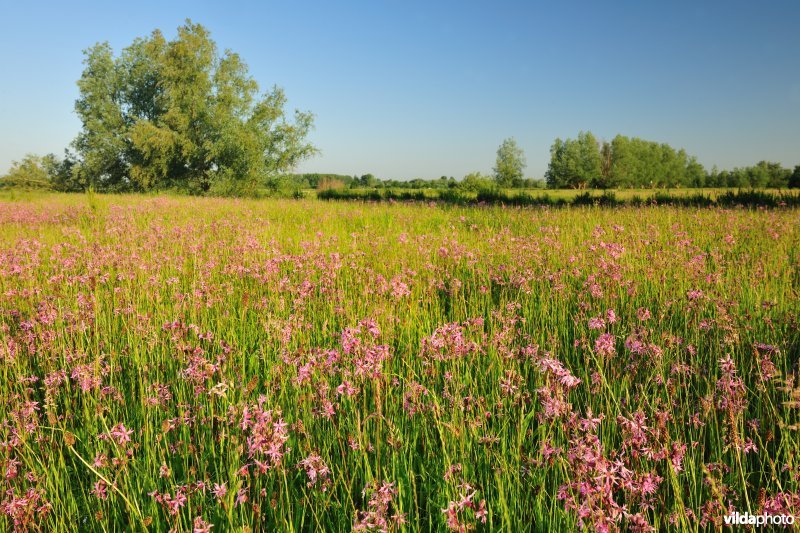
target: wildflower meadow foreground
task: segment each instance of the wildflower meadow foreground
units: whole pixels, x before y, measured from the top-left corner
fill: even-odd
[[[87,531],[674,531],[715,530],[732,513],[800,515],[800,386],[797,367],[800,354],[800,211],[656,207],[532,209],[278,200],[234,200],[85,194],[0,200],[0,472],[2,482],[0,530]]]

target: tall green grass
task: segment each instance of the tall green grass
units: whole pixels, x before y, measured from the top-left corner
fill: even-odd
[[[800,211],[620,205],[610,199],[579,201],[569,210],[530,210],[493,206],[238,200],[88,195],[50,196],[0,203],[0,414],[0,466],[5,473],[0,528],[67,531],[193,530],[210,523],[218,531],[340,531],[371,524],[399,531],[440,531],[459,526],[488,531],[611,529],[699,530],[713,529],[730,507],[740,511],[798,510],[798,392],[800,257]],[[616,465],[609,500],[594,486],[605,465]],[[279,420],[286,424],[286,443],[266,453]],[[643,417],[645,444],[638,446],[628,424]],[[647,474],[660,481],[647,497],[637,487]],[[547,411],[553,397],[564,403],[561,415]],[[586,455],[599,444],[593,467]]]

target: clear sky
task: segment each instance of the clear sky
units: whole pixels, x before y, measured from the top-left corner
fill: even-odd
[[[599,138],[611,139],[617,133],[668,143],[696,155],[704,165],[725,168],[753,164],[762,159],[781,162],[788,167],[800,163],[800,1],[639,1],[597,2],[418,1],[220,2],[200,1],[72,2],[0,2],[0,173],[26,153],[62,153],[81,127],[73,109],[84,48],[106,40],[117,51],[159,27],[170,39],[187,17],[207,27],[220,48],[238,51],[263,89],[276,84],[285,89],[291,107],[314,112],[317,126],[311,139],[323,152],[297,170],[357,174],[372,173],[382,178],[461,176],[471,171],[491,172],[497,148],[505,137],[515,137],[528,156],[527,176],[540,178],[546,170],[551,142],[589,129]]]

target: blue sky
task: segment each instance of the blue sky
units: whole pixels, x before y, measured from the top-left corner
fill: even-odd
[[[0,173],[26,153],[62,153],[81,126],[72,109],[82,68],[82,50],[100,41],[108,41],[116,51],[159,27],[170,38],[187,17],[208,27],[220,49],[231,48],[243,57],[262,89],[277,84],[285,89],[290,107],[315,112],[316,128],[311,139],[323,152],[297,170],[359,174],[370,172],[382,178],[461,176],[471,171],[491,172],[497,148],[505,137],[515,137],[528,157],[527,175],[540,178],[546,170],[550,146],[555,137],[573,137],[583,129],[608,140],[618,133],[682,146],[708,167],[730,168],[768,159],[789,166],[800,164],[800,1],[648,2],[365,1],[361,2],[72,2],[35,3],[2,1],[0,16]]]

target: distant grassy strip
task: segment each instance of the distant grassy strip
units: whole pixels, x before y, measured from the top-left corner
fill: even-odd
[[[613,192],[608,191],[598,194],[587,192],[578,194],[572,198],[554,197],[549,194],[532,194],[527,192],[511,193],[503,191],[483,191],[476,193],[450,190],[440,191],[377,189],[365,190],[330,189],[316,193],[317,198],[324,200],[355,200],[379,202],[384,201],[405,201],[432,202],[461,205],[497,205],[559,207],[574,206],[607,206],[611,207],[657,205],[665,205],[683,207],[764,207],[771,208],[800,206],[800,195],[789,192],[769,192],[753,190],[736,190],[714,195],[701,193],[676,195],[664,192],[659,192],[646,196],[632,195],[621,199]]]

